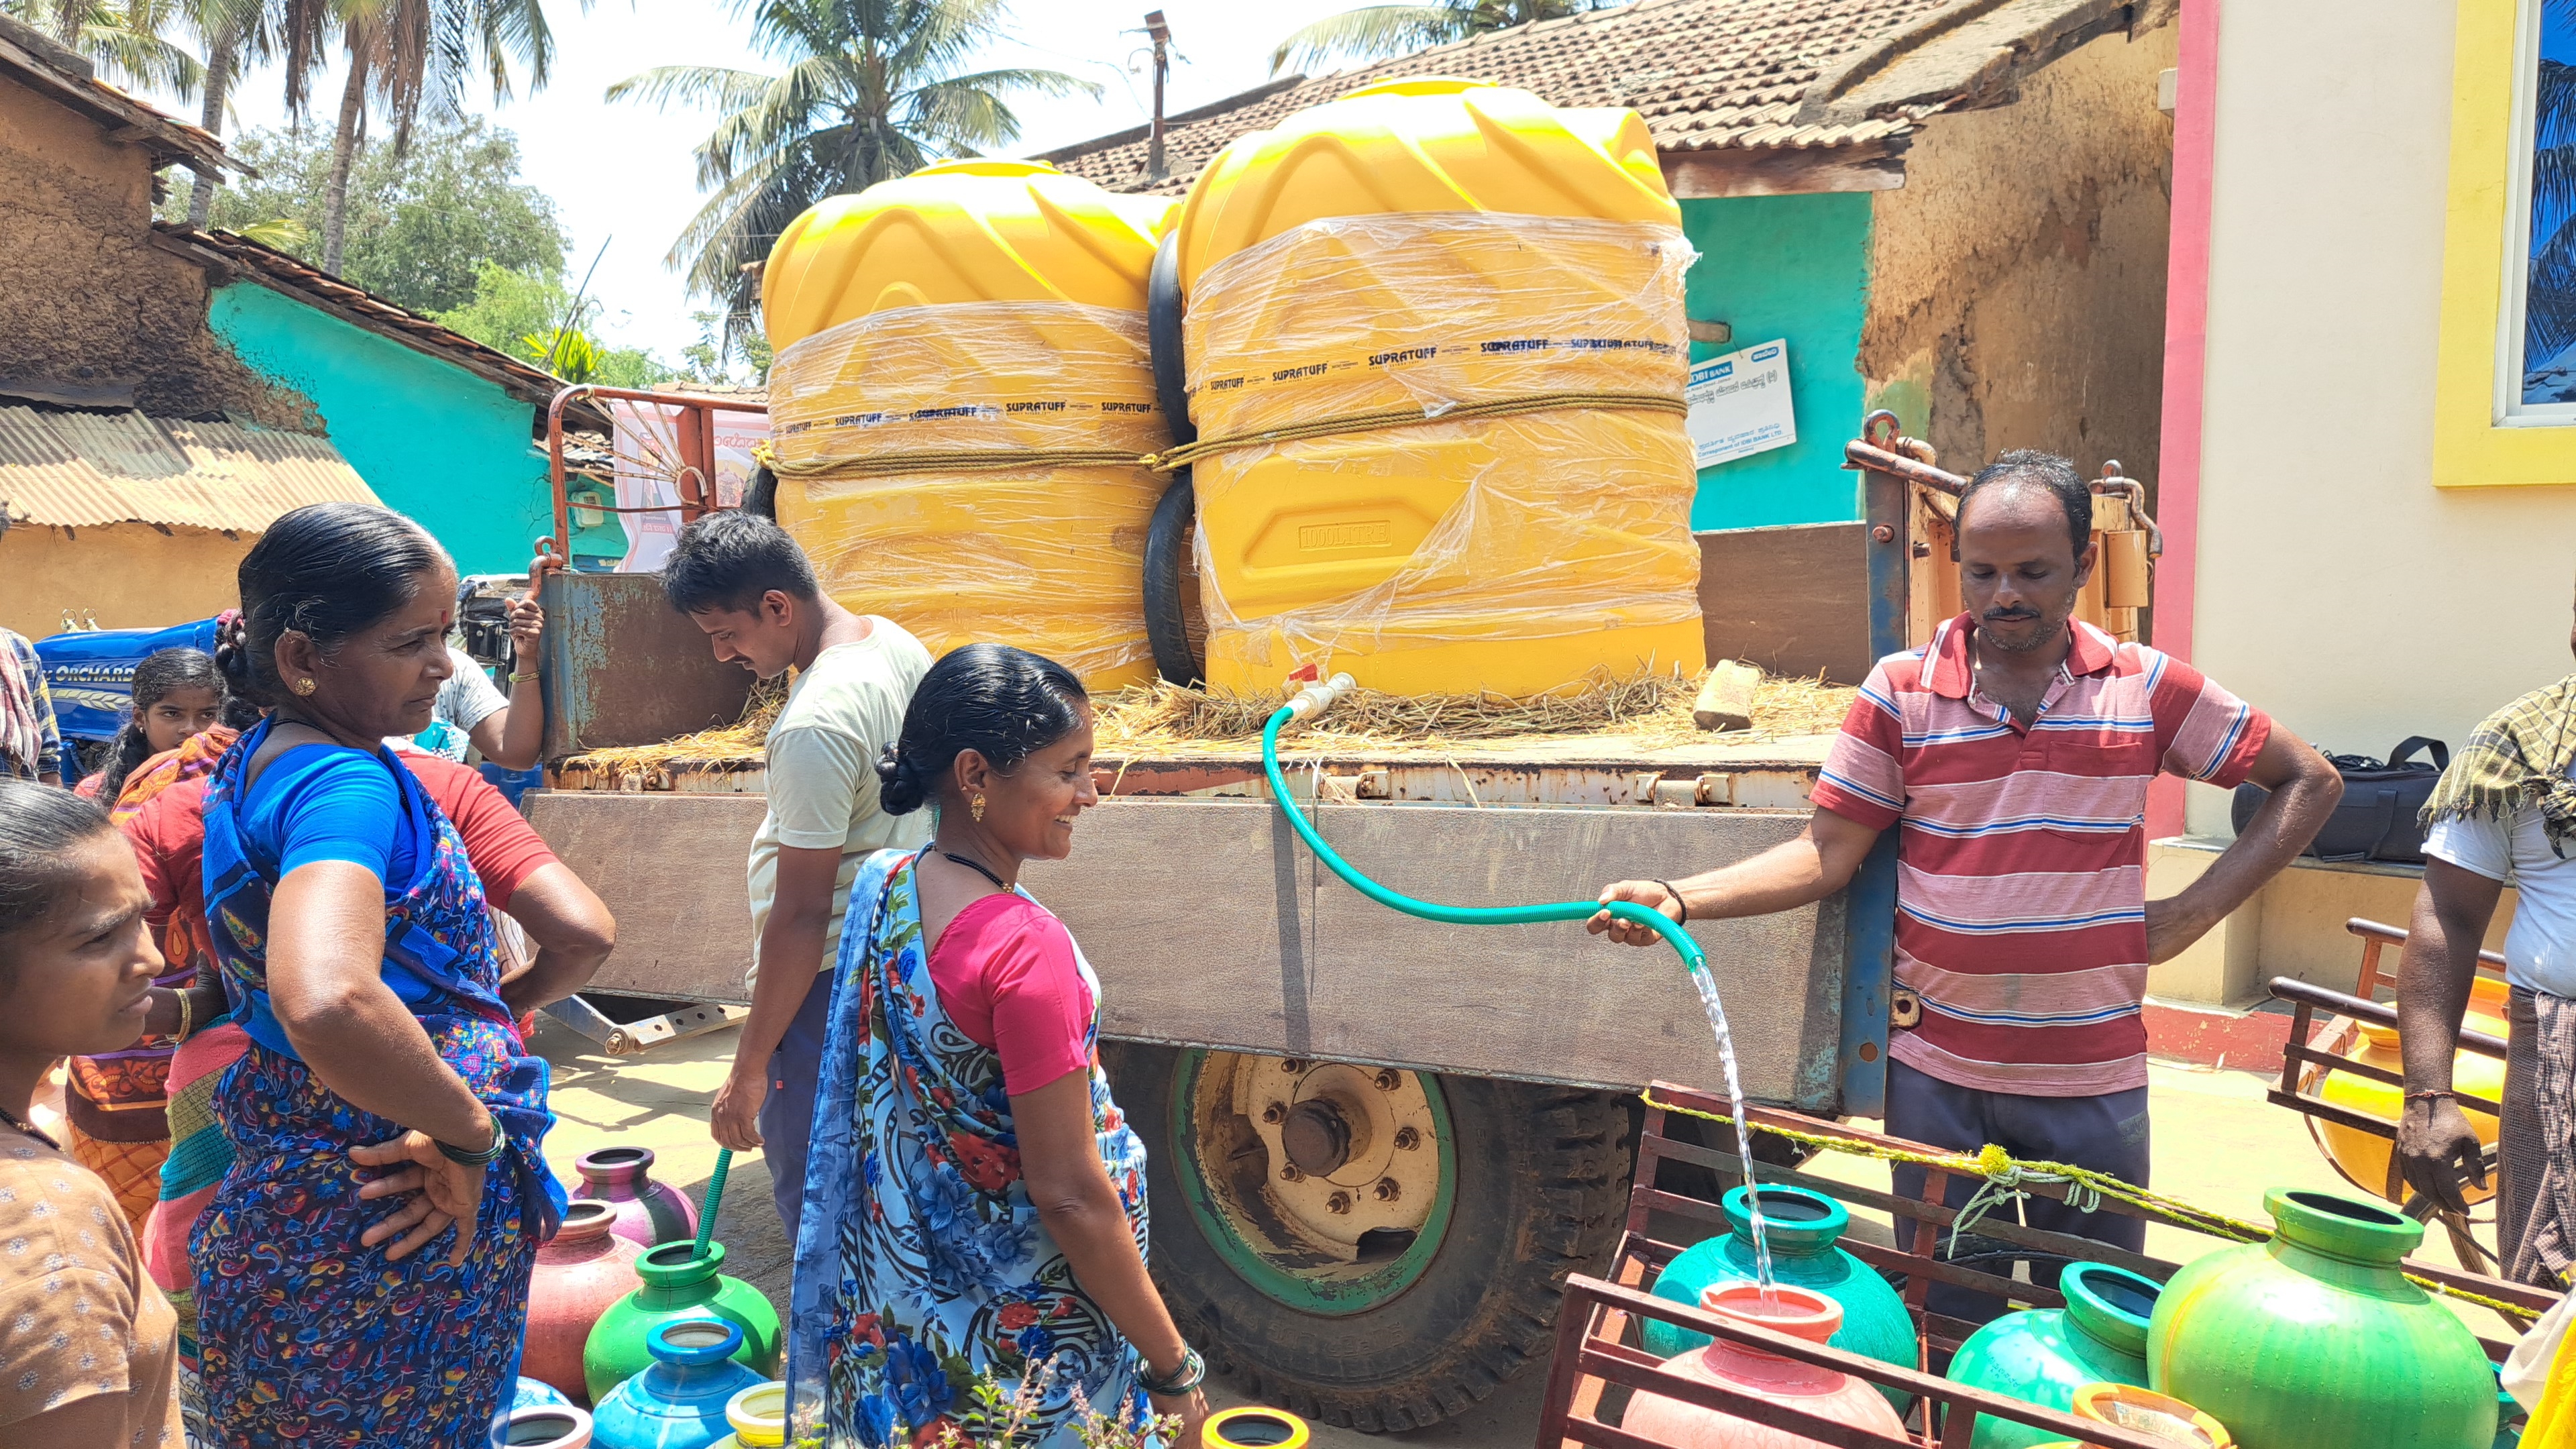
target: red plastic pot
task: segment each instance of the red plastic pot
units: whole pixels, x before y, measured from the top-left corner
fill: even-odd
[[[583,1366],[584,1349],[593,1326],[609,1307],[642,1285],[635,1265],[643,1250],[617,1233],[617,1214],[614,1204],[581,1199],[570,1204],[557,1235],[539,1249],[531,1283],[521,1374],[546,1383],[577,1403],[589,1403]]]

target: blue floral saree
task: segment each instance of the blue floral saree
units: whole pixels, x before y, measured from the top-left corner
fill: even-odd
[[[967,1038],[943,1011],[930,974],[910,852],[880,851],[864,863],[850,894],[852,917],[836,964],[795,1267],[790,1330],[790,1379],[800,1411],[796,1443],[819,1433],[833,1448],[905,1446],[971,1407],[965,1390],[985,1371],[1011,1389],[1043,1374],[1036,1411],[1018,1442],[1028,1449],[1076,1449],[1082,1409],[1140,1426],[1148,1414],[1135,1352],[1083,1290],[1028,1201],[999,1055]],[[1091,1094],[1100,1153],[1142,1251],[1147,1237],[1143,1148],[1113,1101],[1098,1064],[1095,1004]],[[1096,1004],[1099,983],[1076,955]]]

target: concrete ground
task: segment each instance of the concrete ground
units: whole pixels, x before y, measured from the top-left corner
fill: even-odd
[[[587,1041],[546,1020],[536,1042],[555,1067],[554,1105],[560,1121],[549,1141],[549,1158],[569,1183],[575,1157],[601,1145],[645,1146],[657,1153],[656,1176],[699,1197],[717,1152],[704,1127],[709,1103],[728,1066],[736,1033],[727,1030],[622,1059],[596,1055]],[[2300,1117],[2264,1101],[2265,1079],[2246,1072],[2151,1067],[2155,1186],[2199,1206],[2262,1223],[2262,1192],[2277,1185],[2351,1191],[2315,1148]],[[772,1204],[768,1169],[757,1153],[733,1161],[715,1234],[728,1250],[727,1271],[753,1282],[784,1309],[791,1256]],[[1523,1449],[1533,1443],[1545,1378],[1534,1371],[1513,1382],[1470,1413],[1425,1430],[1378,1437],[1316,1425],[1313,1449],[1384,1449],[1390,1442],[1453,1449]],[[2150,1226],[2147,1252],[2182,1262],[2225,1245],[2181,1230]],[[1887,1179],[1881,1163],[1829,1154],[1808,1170],[1883,1189]],[[2463,1308],[2463,1317],[2488,1336],[2510,1336],[2484,1309]],[[2441,1232],[2429,1235],[2422,1256],[2445,1263],[2454,1261]],[[1210,1385],[1219,1407],[1245,1401],[1220,1383]]]

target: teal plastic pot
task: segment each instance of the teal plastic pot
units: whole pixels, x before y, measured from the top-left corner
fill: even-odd
[[[1947,1375],[1952,1381],[2044,1407],[2071,1413],[2077,1389],[2094,1382],[2149,1387],[2146,1353],[2151,1314],[2161,1290],[2154,1280],[2100,1263],[2078,1263],[2064,1269],[2059,1283],[2066,1307],[2011,1313],[1985,1324],[1960,1346]],[[1970,1441],[1971,1449],[2027,1449],[2062,1441],[2038,1428],[1980,1415]]]
[[[1762,1185],[1760,1191],[1775,1282],[1811,1289],[1830,1297],[1842,1308],[1842,1324],[1829,1341],[1834,1348],[1913,1370],[1919,1364],[1914,1323],[1901,1297],[1874,1269],[1836,1245],[1850,1223],[1845,1207],[1828,1195],[1789,1185]],[[1694,1245],[1675,1258],[1658,1278],[1652,1292],[1668,1300],[1696,1307],[1706,1287],[1757,1280],[1745,1186],[1726,1191],[1720,1203],[1734,1231]],[[1667,1359],[1709,1343],[1708,1336],[1649,1319],[1642,1326],[1645,1350]],[[1912,1396],[1880,1390],[1901,1413]]]
[[[2151,1316],[2147,1355],[2151,1388],[2189,1403],[2222,1422],[2242,1449],[2491,1449],[2497,1425],[2496,1379],[2480,1344],[2459,1317],[2405,1278],[2399,1264],[2421,1242],[2424,1227],[2383,1205],[2316,1191],[2273,1189],[2264,1198],[2277,1229],[2271,1242],[2225,1249],[2193,1261],[2168,1281]]]

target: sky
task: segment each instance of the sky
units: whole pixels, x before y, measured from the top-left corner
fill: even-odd
[[[577,0],[544,0],[558,47],[549,87],[495,106],[484,83],[469,92],[466,106],[518,134],[525,178],[556,200],[570,239],[569,268],[575,280],[600,257],[592,290],[606,305],[601,338],[612,345],[643,346],[671,362],[698,337],[684,285],[663,263],[672,241],[701,204],[690,152],[714,124],[712,112],[605,103],[603,93],[612,83],[658,65],[699,64],[773,72],[780,68],[751,49],[749,27],[728,0],[596,0],[586,14]],[[1026,97],[1014,103],[1024,125],[1018,155],[1048,150],[1148,121],[1152,80],[1141,17],[1157,0],[1018,0],[1014,37],[978,58],[974,67],[1023,66],[1062,70],[1103,85],[1100,99]],[[1161,0],[1177,55],[1167,92],[1167,112],[1178,112],[1258,86],[1270,78],[1268,55],[1289,32],[1360,0]],[[281,74],[273,68],[244,78],[228,129],[285,123]],[[328,125],[341,86],[336,74],[314,82],[316,124]],[[161,103],[193,119],[196,109],[164,97]]]

